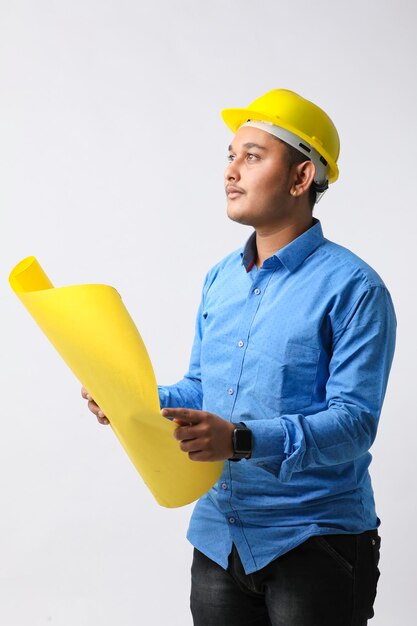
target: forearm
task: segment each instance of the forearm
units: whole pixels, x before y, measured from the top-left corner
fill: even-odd
[[[373,415],[357,406],[342,405],[344,406],[332,406],[326,410],[310,415],[297,414],[293,415],[285,415],[275,419],[246,421],[247,426],[252,429],[254,444],[252,457],[257,464],[274,474],[283,482],[290,481],[293,473],[313,468],[342,464],[358,458],[368,451],[375,438],[379,414]]]
[[[172,407],[184,407],[199,410],[202,408],[202,388],[200,380],[191,378],[187,376],[176,384],[168,386],[158,386],[158,390],[161,408]]]

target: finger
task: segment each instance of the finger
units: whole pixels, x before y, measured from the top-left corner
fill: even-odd
[[[91,395],[90,395],[85,387],[82,387],[81,390],[81,394],[84,399],[88,400],[92,400],[92,399]]]
[[[94,410],[90,409],[96,416],[99,423],[103,425],[107,425],[110,423],[108,419],[102,410],[95,403],[91,403],[94,405]]]
[[[97,413],[97,418],[100,423],[104,425],[106,425],[110,423],[107,417],[101,409],[99,407],[99,409]]]
[[[202,444],[200,440],[192,439],[194,440],[191,440],[181,441],[179,445],[180,449],[184,452],[189,453],[203,452],[202,448],[203,448]]]
[[[181,408],[164,408],[161,412],[163,416],[169,418],[174,419],[178,419],[186,422],[190,424],[196,424],[200,422],[202,417],[202,412],[200,411]]]
[[[186,441],[195,439],[197,435],[195,427],[194,427],[187,424],[183,426],[179,426],[174,432],[173,435],[176,440],[181,441]]]
[[[195,452],[190,452],[189,451],[188,456],[192,461],[205,462],[211,461],[213,460],[211,455],[210,452],[206,451],[193,451]]]
[[[179,418],[175,418],[171,421],[174,423],[178,425],[179,426],[188,426],[189,424],[190,423],[183,420],[177,419]]]
[[[97,416],[100,410],[100,408],[93,400],[89,400],[87,405],[89,410]]]

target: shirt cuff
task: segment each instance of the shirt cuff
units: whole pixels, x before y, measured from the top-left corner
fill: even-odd
[[[274,465],[281,464],[285,457],[285,432],[280,419],[270,419],[266,420],[251,420],[243,423],[252,431],[253,437],[251,459],[259,459],[267,457],[274,457]]]

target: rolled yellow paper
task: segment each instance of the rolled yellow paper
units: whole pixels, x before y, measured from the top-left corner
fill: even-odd
[[[116,290],[108,285],[89,284],[55,288],[33,255],[21,261],[12,271],[9,279],[12,288],[28,311],[81,383],[86,388],[109,419],[112,428],[136,468],[159,504],[166,507],[178,507],[192,502],[208,491],[219,478],[223,463],[190,462],[187,454],[182,452],[173,438],[174,424],[161,415],[154,371],[144,343],[134,323]]]

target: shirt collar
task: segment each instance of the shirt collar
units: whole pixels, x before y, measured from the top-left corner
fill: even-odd
[[[324,240],[322,228],[319,220],[313,217],[313,225],[306,231],[283,248],[279,250],[271,257],[265,260],[263,267],[268,268],[276,267],[278,261],[285,266],[288,271],[292,272],[316,249],[321,245]],[[253,232],[241,253],[242,258],[242,262],[247,272],[251,270],[255,263],[257,254],[256,243],[256,232]]]

